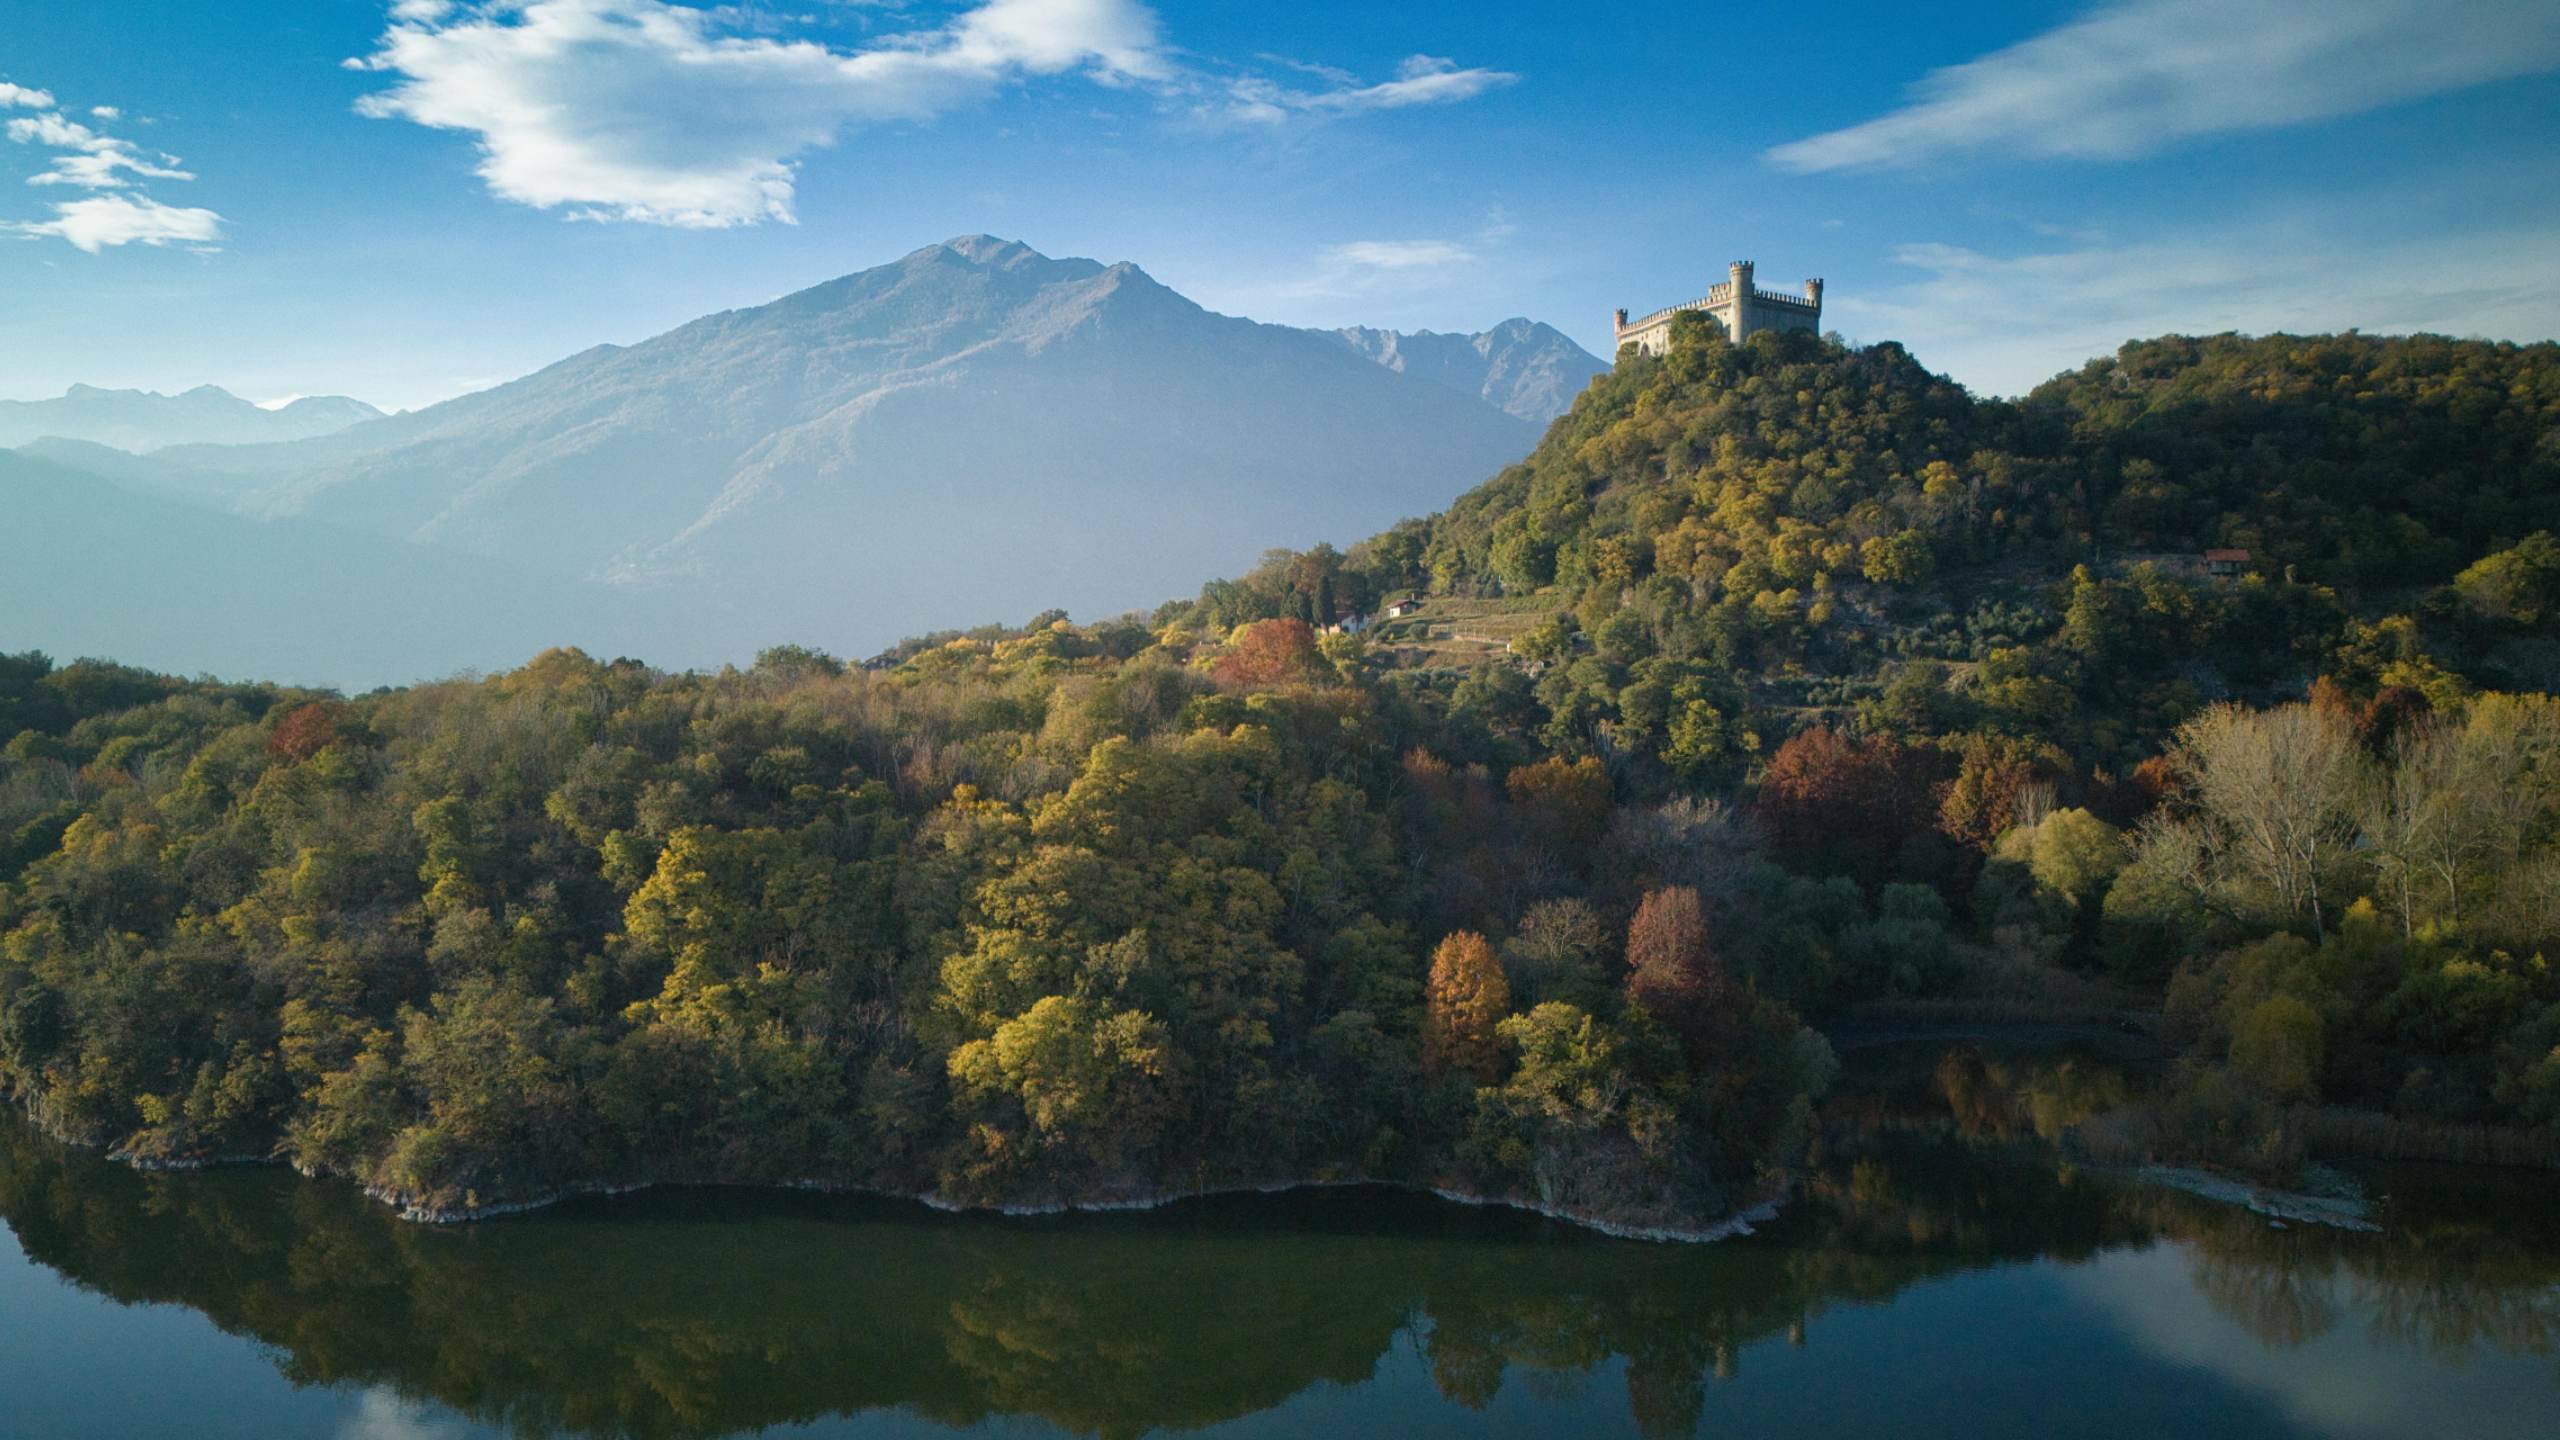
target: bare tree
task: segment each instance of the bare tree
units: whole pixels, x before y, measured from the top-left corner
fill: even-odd
[[[2259,713],[2226,703],[2181,726],[2170,753],[2191,787],[2207,851],[2215,857],[2225,884],[2239,884],[2262,892],[2283,916],[2308,916],[2315,937],[2325,936],[2328,899],[2354,862],[2359,820],[2375,770],[2344,720],[2310,706],[2295,703]]]
[[[2364,794],[2358,819],[2376,874],[2402,920],[2404,935],[2412,933],[2424,908],[2437,917],[2459,922],[2462,906],[2462,879],[2480,845],[2482,833],[2472,819],[2470,798],[2478,768],[2461,726],[2431,719],[2407,730],[2394,748],[2393,763],[2379,773]],[[2431,886],[2439,896],[2432,906],[2422,904],[2420,889]]]

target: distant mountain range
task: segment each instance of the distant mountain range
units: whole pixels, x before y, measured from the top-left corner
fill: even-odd
[[[972,235],[753,308],[715,314],[631,347],[599,346],[512,383],[423,409],[281,443],[172,445],[142,458],[56,440],[29,447],[59,505],[59,470],[150,499],[229,511],[215,520],[258,523],[265,549],[399,541],[410,556],[455,558],[451,580],[407,567],[408,606],[451,617],[458,634],[504,636],[449,663],[510,664],[591,624],[597,599],[660,663],[720,663],[786,640],[863,654],[907,634],[1064,608],[1086,616],[1149,605],[1246,566],[1264,547],[1369,531],[1440,507],[1466,486],[1522,456],[1600,362],[1548,327],[1514,320],[1478,336],[1307,331],[1207,312],[1131,265],[1046,257],[1018,243]],[[171,651],[145,630],[97,646],[178,669],[246,670],[239,646]],[[228,589],[254,577],[206,574],[199,594],[139,573],[119,582],[214,618],[248,600]],[[365,683],[414,675],[410,656],[385,646],[367,664],[254,667],[299,678]],[[377,596],[303,617],[315,652],[346,658],[349,646],[318,632],[362,636]],[[0,646],[41,645],[68,623],[39,598]],[[492,587],[490,566],[522,581]]]
[[[1514,317],[1488,331],[1471,334],[1420,332],[1409,334],[1353,326],[1332,332],[1357,352],[1388,368],[1470,393],[1514,416],[1543,425],[1564,412],[1592,379],[1610,366],[1547,324]]]
[[[87,442],[141,454],[184,443],[238,444],[293,441],[327,435],[384,415],[373,406],[344,396],[303,397],[269,410],[213,385],[203,385],[174,396],[139,390],[112,390],[75,383],[61,398],[33,401],[0,401],[0,447],[16,447],[47,437]]]

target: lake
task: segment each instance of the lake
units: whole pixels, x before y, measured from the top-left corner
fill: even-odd
[[[348,1186],[265,1167],[147,1175],[48,1142],[11,1117],[0,1127],[0,1434],[16,1440],[92,1437],[844,1436],[1746,1435],[2551,1437],[2560,1420],[2560,1176],[2408,1166],[2361,1168],[2382,1234],[2277,1225],[2244,1210],[2070,1166],[2043,1140],[2089,1086],[2092,1064],[2071,1058],[1986,1066],[1974,1055],[1902,1065],[1932,1082],[1836,1096],[1810,1179],[1779,1219],[1747,1237],[1699,1247],[1613,1240],[1529,1217],[1370,1188],[1202,1199],[1150,1212],[1019,1219],[945,1215],[905,1201],[685,1188],[580,1200],[532,1215],[445,1229],[407,1225]]]

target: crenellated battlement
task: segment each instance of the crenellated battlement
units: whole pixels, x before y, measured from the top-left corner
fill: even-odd
[[[1770,329],[1819,331],[1824,281],[1814,277],[1804,282],[1801,294],[1761,289],[1754,282],[1754,261],[1744,260],[1731,263],[1728,280],[1711,286],[1702,297],[1659,309],[1631,322],[1625,309],[1614,311],[1614,330],[1618,346],[1635,345],[1642,353],[1658,355],[1667,351],[1672,320],[1683,312],[1703,312],[1718,320],[1730,338],[1739,341],[1755,331]]]

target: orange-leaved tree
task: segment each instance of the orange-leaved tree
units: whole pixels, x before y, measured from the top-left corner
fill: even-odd
[[[1497,1078],[1501,1053],[1496,1026],[1510,1008],[1509,983],[1492,946],[1480,932],[1460,931],[1448,935],[1435,949],[1428,984],[1423,1042],[1425,1068],[1433,1077],[1461,1072],[1486,1085]]]

